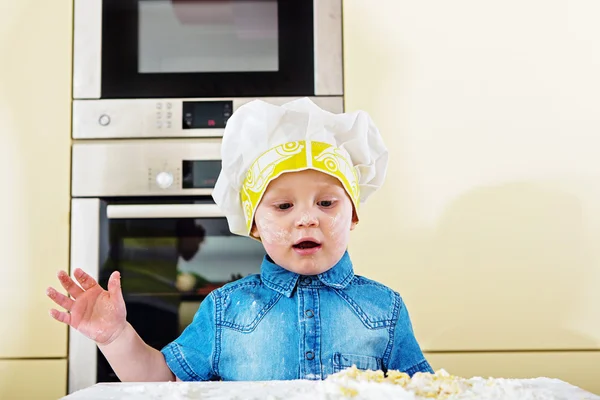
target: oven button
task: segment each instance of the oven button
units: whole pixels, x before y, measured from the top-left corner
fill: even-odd
[[[167,189],[168,188],[172,185],[173,181],[173,176],[171,173],[167,172],[161,172],[157,174],[156,178],[156,182],[159,187],[163,189]]]
[[[105,114],[102,114],[99,119],[99,123],[101,126],[105,126],[109,125],[109,124],[111,120],[109,116]]]

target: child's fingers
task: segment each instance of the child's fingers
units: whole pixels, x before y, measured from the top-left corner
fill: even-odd
[[[74,275],[78,282],[84,290],[88,290],[92,288],[97,285],[97,282],[89,275],[82,270],[78,268],[74,271]]]
[[[65,312],[61,312],[55,309],[51,309],[50,311],[50,315],[56,320],[64,323],[68,325],[70,325],[70,319],[71,317],[69,313]]]
[[[60,282],[64,289],[74,298],[76,298],[84,292],[69,276],[66,272],[61,270],[57,275]]]
[[[117,299],[121,300],[123,299],[122,294],[121,285],[120,274],[118,271],[114,271],[111,275],[109,279],[108,286],[108,290],[111,296]]]
[[[64,308],[65,310],[70,311],[74,305],[74,301],[61,293],[57,292],[54,288],[50,287],[49,287],[46,292],[47,296],[51,299],[58,305]]]

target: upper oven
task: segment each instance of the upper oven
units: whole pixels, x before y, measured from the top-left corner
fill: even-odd
[[[73,98],[79,99],[203,98],[334,96],[343,96],[342,51],[342,0],[74,0],[74,45]]]
[[[277,105],[301,97],[309,97],[322,108],[335,113],[343,112],[342,21],[342,0],[74,0],[74,42],[72,135],[74,139],[221,137],[228,118],[243,104],[257,98]]]
[[[260,242],[230,233],[226,218],[213,201],[211,194],[221,168],[219,139],[158,140],[78,141],[73,144],[72,157],[73,164],[71,218],[71,271],[78,267],[94,277],[105,289],[111,272],[119,271],[122,277],[122,290],[127,309],[127,320],[149,346],[160,349],[177,338],[191,321],[200,303],[209,292],[227,283],[248,275],[259,273],[265,251]],[[69,343],[69,393],[100,382],[118,381],[116,375],[93,341],[70,328]]]

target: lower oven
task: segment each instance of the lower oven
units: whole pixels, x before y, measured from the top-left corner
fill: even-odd
[[[105,289],[111,272],[118,271],[122,274],[122,288],[127,309],[127,319],[149,346],[160,349],[178,336],[191,321],[201,301],[212,290],[236,279],[259,272],[264,250],[260,243],[252,239],[231,234],[225,218],[210,196],[220,170],[220,140],[200,139],[196,140],[170,140],[87,142],[74,144],[71,225],[71,271],[79,267],[96,279]],[[71,328],[69,336],[69,393],[100,382],[119,381],[94,342]]]

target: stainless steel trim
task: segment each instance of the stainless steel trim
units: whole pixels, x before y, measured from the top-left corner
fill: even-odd
[[[110,219],[149,218],[220,218],[225,216],[218,206],[214,204],[148,204],[134,205],[129,204],[125,205],[107,205],[107,217]]]
[[[183,116],[182,111],[184,101],[233,101],[233,112],[243,105],[255,99],[252,98],[187,98],[185,99],[113,99],[91,100],[73,100],[73,122],[72,135],[74,139],[144,138],[170,138],[193,137],[222,137],[224,129],[182,129]],[[343,113],[343,97],[309,97],[313,102],[322,108],[333,113]],[[299,97],[265,97],[259,99],[272,104],[280,105]]]
[[[80,268],[97,280],[99,273],[99,258],[100,212],[100,199],[73,199],[71,206],[71,263],[70,267],[71,273],[76,268]],[[72,328],[69,328],[69,378],[68,387],[69,393],[88,387],[96,383],[97,363],[97,351],[95,343],[91,340]]]
[[[343,72],[342,49],[343,45],[342,30],[342,0],[314,0],[314,33],[315,43],[314,58],[315,80],[315,95],[343,95]]]
[[[73,97],[77,99],[87,98],[92,99],[96,99],[101,97],[101,57],[102,35],[102,0],[74,0],[74,31],[73,54]]]
[[[171,196],[194,195],[210,195],[213,189],[184,189],[182,179],[182,160],[221,160],[221,139],[191,139],[187,140],[169,139],[156,140],[81,141],[73,143],[72,150],[72,197],[140,196]],[[165,188],[160,186],[157,181],[159,174],[172,176],[172,184]]]

